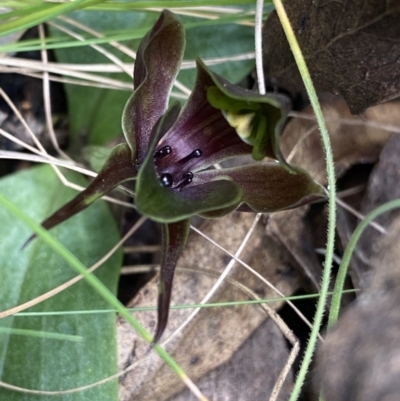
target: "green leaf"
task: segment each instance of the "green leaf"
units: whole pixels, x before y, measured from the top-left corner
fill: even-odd
[[[89,145],[83,149],[82,155],[84,162],[88,163],[91,169],[96,172],[100,172],[105,163],[111,154],[113,149],[109,147],[97,145]]]
[[[2,381],[25,388],[51,391],[66,390],[92,383],[116,373],[115,317],[111,314],[100,317],[96,315],[80,315],[21,317],[12,316],[1,319],[1,327],[22,330],[31,330],[81,336],[82,342],[8,334],[2,334],[0,345],[0,376]],[[35,239],[25,250],[21,249],[23,242],[32,234],[22,221],[16,220],[6,210],[0,209],[0,244],[0,310],[5,310],[30,300],[58,286],[76,275],[67,263],[40,239]],[[39,222],[77,193],[63,186],[50,167],[43,166],[8,176],[0,181],[0,193],[12,201]],[[53,230],[53,234],[88,267],[98,261],[120,238],[114,221],[106,205],[102,201],[96,204],[78,216]],[[69,311],[73,310],[107,308],[108,304],[83,280],[66,290],[33,307],[28,311]],[[91,389],[66,395],[51,396],[54,401],[90,400],[117,400],[117,381],[112,381]],[[96,271],[96,275],[115,293],[116,289],[122,253],[118,252]],[[42,400],[43,396],[10,391],[0,387],[0,399],[15,401],[27,400],[31,401]],[[86,186],[85,180],[73,173],[66,173],[68,179]],[[103,235],[106,226],[108,235]]]
[[[194,61],[198,56],[202,59],[225,58],[254,52],[254,29],[253,27],[236,24],[222,24],[217,21],[211,25],[193,27],[186,30],[186,34],[187,46],[185,50],[184,60],[189,60]],[[213,71],[224,77],[230,81],[235,83],[240,81],[249,74],[254,67],[254,59],[237,61],[225,61],[212,66]],[[195,69],[181,71],[178,77],[180,81],[192,89],[195,80],[196,73]],[[181,18],[183,22],[188,21],[188,18]]]

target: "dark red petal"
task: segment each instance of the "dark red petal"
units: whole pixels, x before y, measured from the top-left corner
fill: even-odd
[[[85,190],[79,193],[76,197],[59,209],[44,221],[42,225],[45,229],[50,229],[68,219],[86,208],[114,188],[124,182],[135,178],[137,172],[132,162],[132,152],[127,144],[120,144],[114,148],[109,158],[98,175]],[[36,236],[34,235],[28,239],[26,244]]]
[[[188,219],[174,223],[163,224],[162,229],[162,256],[159,283],[157,318],[157,325],[153,341],[153,344],[159,341],[167,325],[169,313],[171,295],[174,275],[177,261],[185,246],[189,233],[190,223]]]
[[[269,213],[293,208],[318,200],[325,198],[323,187],[314,181],[307,172],[300,168],[295,166],[290,166],[292,172],[288,171],[281,163],[273,162],[271,163],[261,163],[228,169],[203,171],[199,173],[194,177],[193,184],[201,185],[202,183],[223,178],[232,180],[242,189],[242,197],[240,201],[243,205],[243,210],[251,210],[257,212]]]
[[[182,25],[171,12],[164,10],[155,25],[142,40],[138,49],[134,72],[134,93],[126,104],[122,119],[122,126],[127,142],[135,153],[137,164],[141,164],[146,156],[151,130],[159,119],[165,112],[168,106],[169,95],[182,61],[185,44],[185,33]]]
[[[243,154],[251,154],[252,147],[244,143],[222,115],[221,111],[211,106],[207,99],[207,91],[209,87],[215,85],[202,64],[197,64],[197,77],[195,87],[189,99],[176,122],[164,138],[159,142],[156,151],[168,145],[172,151],[170,155],[160,160],[157,164],[157,170],[174,175],[182,169],[194,172],[226,159]],[[202,152],[202,158],[193,158],[184,165],[178,163],[197,148]]]

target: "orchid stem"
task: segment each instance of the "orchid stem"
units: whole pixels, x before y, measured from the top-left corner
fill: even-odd
[[[328,230],[325,261],[321,285],[320,297],[318,302],[313,325],[307,346],[299,372],[291,395],[289,401],[296,401],[299,396],[314,353],[326,306],[327,297],[330,280],[334,252],[334,245],[336,221],[336,205],[335,201],[336,195],[335,175],[332,149],[329,136],[322,112],[311,77],[302,53],[287,15],[281,0],[273,0],[275,8],[289,43],[294,57],[302,78],[313,108],[319,128],[325,153],[328,185],[329,192],[328,205]]]

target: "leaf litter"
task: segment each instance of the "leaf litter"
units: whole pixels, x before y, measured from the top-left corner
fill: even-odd
[[[239,306],[231,308],[215,308],[201,310],[182,331],[176,334],[166,346],[167,349],[191,377],[198,378],[227,362],[246,340],[268,316],[262,308],[251,306]],[[265,238],[262,225],[257,226],[241,257],[282,292],[286,294],[294,293],[298,288],[298,273],[293,269],[291,259],[282,247],[278,246]],[[150,355],[146,360],[141,362],[125,375],[121,381],[120,399],[166,400],[184,388],[174,374],[154,355]],[[201,231],[229,251],[235,253],[254,220],[254,215],[234,213],[217,221],[207,220],[201,226]],[[196,270],[205,269],[219,274],[229,262],[231,258],[203,238],[199,238],[197,234],[192,234],[178,265]],[[205,296],[216,280],[200,271],[196,273],[179,273],[176,278],[171,304],[196,304]],[[125,367],[133,352],[136,357],[144,356],[147,346],[126,323],[120,321],[118,327],[120,349],[119,354],[120,368]],[[278,297],[276,292],[268,288],[242,266],[236,263],[229,277],[263,298]],[[249,299],[249,294],[225,281],[212,299],[213,302],[231,300]],[[146,285],[128,306],[133,307],[152,305],[157,289],[156,279]],[[166,332],[165,339],[169,337],[190,314],[190,310],[172,310],[170,319],[171,323]],[[155,312],[145,312],[138,315],[139,320],[150,330],[155,325]],[[283,366],[275,366],[276,378]],[[280,304],[272,304],[272,308],[277,309]],[[286,346],[281,349],[288,354]]]
[[[298,40],[317,90],[340,94],[346,101],[353,114],[360,114],[369,107],[400,97],[400,78],[398,61],[400,56],[400,5],[397,0],[381,1],[359,0],[345,1],[327,0],[291,0],[285,2],[285,8]],[[263,38],[265,45],[263,50],[265,75],[270,82],[293,92],[303,89],[303,82],[276,13],[272,12],[264,25]]]
[[[377,126],[376,123],[389,124],[399,124],[397,113],[398,103],[387,103],[367,110],[362,117],[352,116],[344,101],[326,93],[321,99],[321,105],[331,139],[335,163],[335,171],[338,178],[342,177],[353,166],[357,164],[373,163],[377,161],[381,150],[393,133]],[[307,214],[315,205],[269,215],[267,226],[267,233],[281,242],[293,255],[303,273],[304,281],[304,287],[314,291],[318,290],[322,267],[314,249],[319,246],[324,246],[325,236],[324,230],[317,232],[314,222],[307,218]],[[281,146],[283,154],[294,164],[306,169],[316,181],[326,185],[325,167],[325,160],[317,127],[315,121],[306,117],[312,115],[311,106],[307,106],[302,112],[297,114],[286,126],[281,139]],[[370,127],[369,122],[375,123]],[[321,217],[326,221],[323,213]]]
[[[349,271],[354,286],[363,290],[360,296],[345,312],[332,331],[328,333],[325,343],[319,351],[316,373],[317,383],[322,386],[328,400],[337,401],[351,399],[356,401],[366,399],[373,401],[382,400],[397,400],[400,393],[398,378],[400,371],[400,316],[398,306],[400,299],[400,280],[399,251],[400,215],[398,210],[393,210],[375,219],[387,230],[387,234],[382,234],[370,227],[366,229],[356,246]],[[361,206],[361,211],[366,214],[387,201],[400,198],[399,176],[400,166],[398,157],[400,146],[400,135],[392,135],[380,154],[379,161],[375,166],[369,178],[368,185]],[[348,237],[343,229],[339,231],[341,241],[347,244]],[[386,104],[393,107],[396,114],[398,108],[398,103]],[[347,228],[351,226],[351,222],[345,221]]]

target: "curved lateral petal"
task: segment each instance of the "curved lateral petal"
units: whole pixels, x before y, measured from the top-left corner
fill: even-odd
[[[157,325],[153,341],[153,344],[158,342],[163,334],[168,321],[171,295],[174,275],[177,262],[185,246],[189,234],[190,222],[188,219],[174,223],[164,224],[162,226],[162,256],[159,283],[157,315]]]
[[[172,107],[159,121],[153,131],[148,155],[141,167],[136,182],[136,192],[135,203],[139,212],[155,221],[166,223],[176,222],[190,217],[203,212],[225,208],[238,203],[242,196],[242,192],[239,186],[230,180],[222,180],[210,182],[205,182],[200,185],[190,185],[180,188],[165,187],[161,184],[155,168],[153,157],[155,147],[160,137],[165,131],[165,125],[169,125],[171,120],[176,113],[176,108]]]
[[[322,186],[315,182],[306,171],[298,167],[290,166],[291,173],[281,163],[262,163],[235,168],[219,170],[209,170],[197,174],[193,182],[201,185],[202,182],[209,182],[210,180],[231,179],[242,189],[242,196],[238,210],[268,213],[294,208],[326,197]],[[205,214],[205,217],[213,217],[209,215]]]
[[[182,25],[170,11],[164,10],[155,25],[143,38],[138,49],[134,72],[134,92],[125,107],[122,118],[122,126],[126,139],[132,150],[136,149],[134,156],[137,160],[138,166],[142,163],[146,156],[148,149],[148,143],[151,131],[156,123],[166,110],[171,89],[179,70],[183,55],[185,44],[185,33]]]
[[[289,171],[290,167],[286,162],[279,148],[279,140],[282,129],[288,113],[290,109],[290,101],[286,96],[279,94],[269,94],[261,95],[232,84],[222,77],[212,72],[205,66],[201,60],[196,61],[202,68],[206,70],[216,87],[208,91],[208,99],[213,106],[223,111],[226,119],[232,124],[236,124],[236,130],[239,136],[247,143],[253,146],[252,155],[255,160],[261,160],[266,156],[274,158],[284,164]]]
[[[136,169],[132,163],[132,154],[131,150],[127,144],[120,144],[114,148],[109,158],[98,175],[85,190],[81,192],[69,202],[52,214],[52,215],[42,222],[42,226],[48,230],[68,219],[88,207],[94,202],[119,185],[124,182],[135,178],[137,173]],[[34,235],[28,239],[25,245],[35,237]]]

